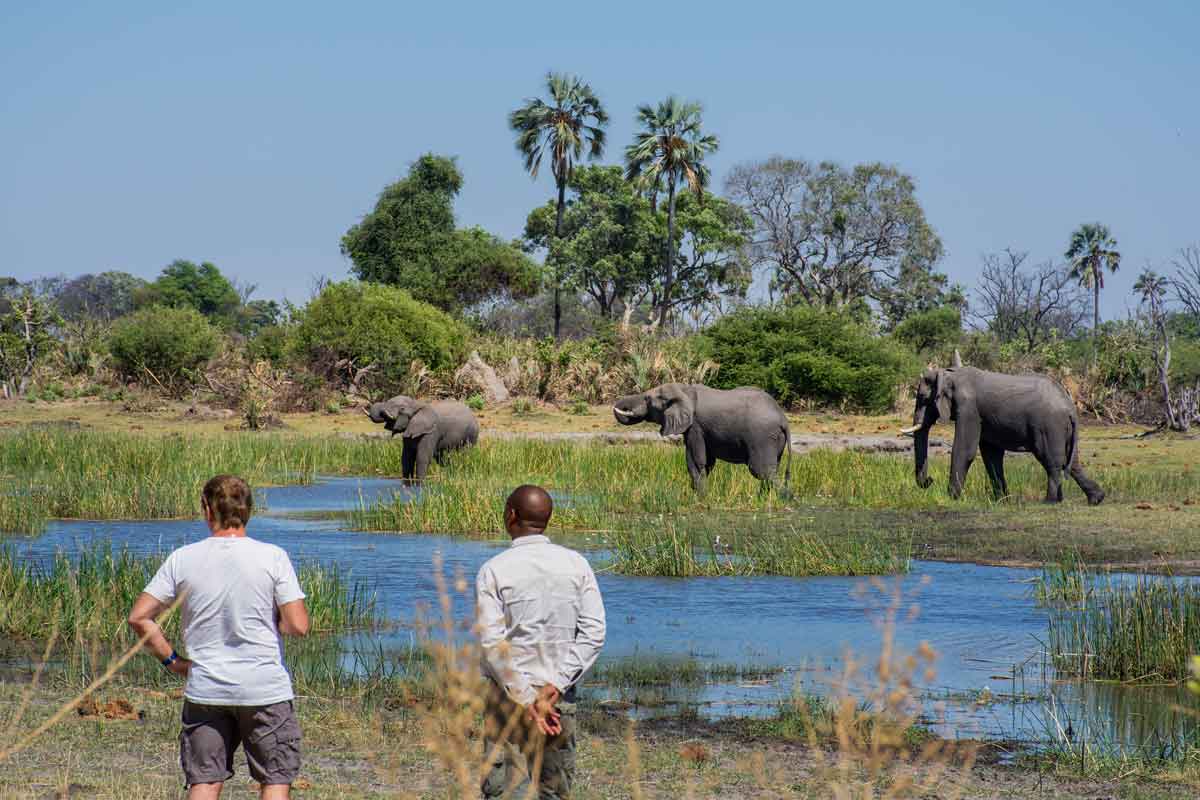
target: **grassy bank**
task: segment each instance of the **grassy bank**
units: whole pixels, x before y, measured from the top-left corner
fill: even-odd
[[[258,486],[308,482],[318,473],[349,474],[399,474],[400,450],[380,441],[331,437],[218,434],[208,436],[123,434],[49,429],[26,429],[0,434],[0,478],[5,488],[0,496],[0,531],[35,532],[50,518],[125,519],[179,518],[198,515],[199,491],[207,479],[218,473],[236,473]]]

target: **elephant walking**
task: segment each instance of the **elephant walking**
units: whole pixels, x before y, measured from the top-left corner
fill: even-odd
[[[639,394],[622,397],[613,405],[614,416],[620,424],[631,425],[646,421],[659,423],[662,436],[680,434],[684,437],[687,466],[694,490],[702,494],[706,491],[706,478],[718,460],[747,465],[754,476],[765,483],[777,484],[777,473],[784,451],[789,453],[784,479],[784,491],[790,479],[791,450],[788,420],[774,399],[764,391],[749,386],[725,391],[697,384],[669,383]]]
[[[1065,471],[1085,493],[1091,506],[1102,502],[1106,493],[1083,471],[1078,452],[1078,421],[1074,404],[1062,388],[1045,376],[1018,376],[995,373],[957,365],[952,368],[926,370],[918,387],[912,427],[901,432],[914,435],[915,473],[918,485],[927,489],[932,482],[927,473],[929,429],[939,420],[955,422],[949,485],[950,496],[959,498],[969,469],[978,452],[982,455],[994,496],[998,499],[1009,495],[1003,467],[1005,452],[1031,452],[1047,473],[1046,503],[1057,503],[1063,499],[1062,484]]]
[[[446,453],[459,448],[474,446],[478,439],[479,425],[470,409],[459,401],[445,400],[428,403],[401,395],[383,402],[373,403],[365,412],[373,422],[384,425],[394,435],[401,434],[403,438],[402,467],[404,479],[420,483],[425,478],[431,461],[436,460],[441,463]]]

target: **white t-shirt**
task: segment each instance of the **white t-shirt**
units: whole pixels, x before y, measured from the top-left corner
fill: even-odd
[[[168,605],[182,594],[182,635],[188,658],[193,661],[185,688],[185,697],[192,702],[209,705],[258,706],[294,699],[290,676],[283,665],[283,646],[276,620],[276,607],[305,597],[287,553],[277,546],[244,537],[210,537],[171,552],[144,591]]]

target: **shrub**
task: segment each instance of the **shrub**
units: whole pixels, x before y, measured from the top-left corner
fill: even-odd
[[[894,342],[874,336],[864,325],[844,313],[800,307],[789,309],[745,308],[720,320],[703,334],[710,344],[711,356],[721,365],[713,385],[723,389],[749,385],[761,387],[787,407],[805,401],[846,407],[869,412],[882,412],[893,406],[898,388],[916,372],[919,365]]]
[[[581,416],[588,414],[590,409],[588,403],[582,399],[576,399],[568,407],[568,413],[572,415]]]
[[[416,300],[404,290],[384,285],[347,281],[329,284],[300,314],[291,342],[291,351],[316,369],[328,372],[340,361],[346,361],[359,370],[374,364],[369,380],[372,387],[384,390],[409,388],[403,385],[414,362],[420,362],[433,373],[449,373],[465,359],[468,334],[466,326],[431,305]]]
[[[289,330],[286,326],[278,324],[263,326],[246,340],[246,358],[251,361],[267,361],[276,367],[281,367],[285,364]]]
[[[480,411],[484,409],[485,405],[484,397],[480,394],[476,393],[467,398],[466,405],[471,409],[475,411]]]
[[[217,353],[219,334],[198,311],[190,308],[150,307],[116,321],[109,336],[109,347],[116,370],[125,377],[145,382],[147,377],[172,393],[181,393],[196,381],[198,370]]]
[[[534,404],[529,398],[521,397],[517,397],[512,402],[512,412],[514,416],[527,416],[532,414],[535,408]]]

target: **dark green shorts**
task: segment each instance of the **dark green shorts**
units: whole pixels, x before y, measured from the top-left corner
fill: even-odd
[[[202,705],[185,700],[182,713],[182,730],[180,736],[180,758],[187,785],[223,782],[234,776],[233,761],[235,752],[240,744],[244,746],[251,778],[263,785],[290,784],[299,776],[301,734],[292,701],[252,707]]]

